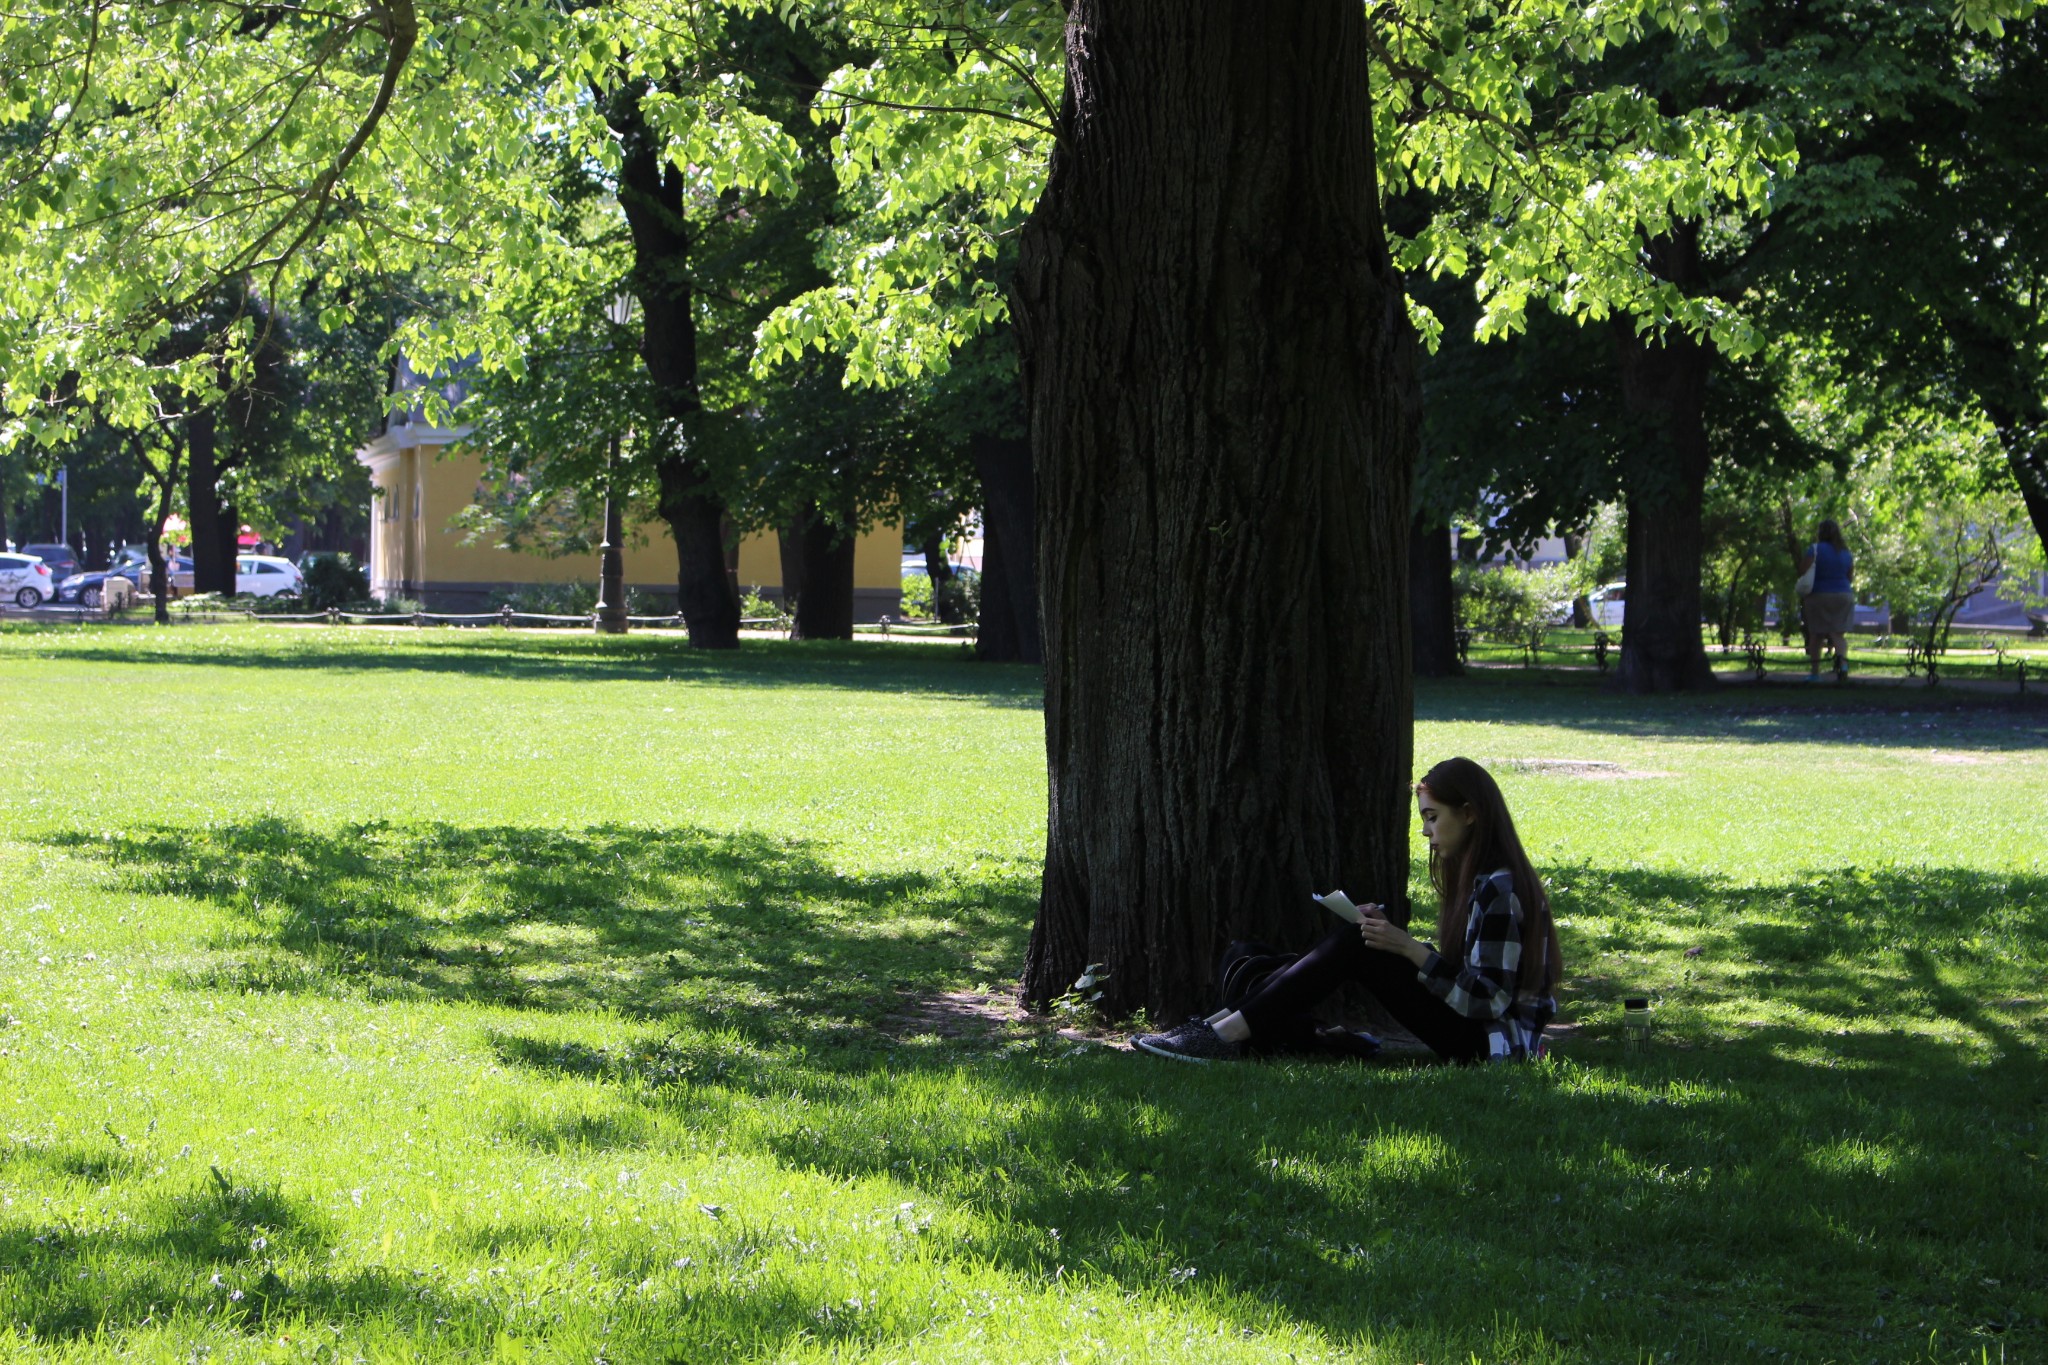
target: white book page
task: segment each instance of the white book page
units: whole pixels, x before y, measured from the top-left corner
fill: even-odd
[[[1340,889],[1324,894],[1312,894],[1312,898],[1336,915],[1354,924],[1361,924],[1363,919],[1362,913]]]

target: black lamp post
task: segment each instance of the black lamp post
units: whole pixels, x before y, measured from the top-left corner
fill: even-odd
[[[624,634],[629,630],[628,613],[623,582],[622,519],[615,483],[620,439],[615,429],[610,438],[606,471],[606,494],[598,602],[595,608],[595,631],[602,634]],[[606,315],[616,326],[624,326],[630,319],[634,300],[631,295],[621,292],[606,305]]]

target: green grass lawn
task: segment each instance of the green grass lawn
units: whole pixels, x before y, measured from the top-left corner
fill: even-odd
[[[1031,919],[1044,816],[1042,713],[1032,672],[973,664],[956,645],[751,645],[735,658],[694,658],[675,640],[186,625],[176,629],[0,630],[0,1332],[6,1355],[159,1360],[864,1361],[2026,1361],[2047,1358],[2048,707],[1966,690],[1733,689],[1710,700],[1613,698],[1582,681],[1498,671],[1421,691],[1416,755],[1491,759],[1555,896],[1571,973],[1561,1060],[1517,1069],[1277,1064],[1187,1068],[1019,1027],[944,1037],[903,1022],[920,999],[1013,980]],[[1632,1053],[1619,1040],[1621,997],[1655,997],[1656,1042]],[[1529,760],[1611,763],[1592,778]]]

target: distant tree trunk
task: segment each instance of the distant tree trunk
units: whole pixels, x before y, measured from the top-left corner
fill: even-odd
[[[1411,705],[1407,538],[1414,453],[1413,342],[1378,216],[1365,8],[1351,0],[1074,0],[1067,13],[1065,97],[1047,185],[1024,233],[1015,296],[1034,453],[1045,649],[1050,811],[1043,894],[1022,977],[1026,999],[1042,1008],[1093,961],[1109,964],[1106,1006],[1169,1019],[1211,1004],[1215,953],[1232,936],[1297,944],[1327,925],[1307,893],[1337,885],[1405,912]]]
[[[619,201],[635,247],[632,286],[642,311],[641,355],[651,378],[662,388],[668,418],[686,434],[701,411],[694,304],[687,269],[692,245],[684,212],[685,175],[667,158],[663,138],[648,127],[640,106],[640,87],[611,90],[604,104],[606,119],[621,141]],[[693,648],[737,648],[739,623],[738,597],[726,572],[721,527],[727,509],[705,465],[677,449],[657,461],[658,510],[671,532],[678,555],[678,604]]]
[[[1031,452],[1028,441],[978,435],[971,441],[971,453],[982,489],[984,544],[977,654],[982,661],[1043,663],[1044,655],[1040,625],[1036,554],[1037,538]]]
[[[1574,595],[1571,604],[1570,622],[1573,628],[1583,629],[1591,626],[1593,622],[1590,601],[1585,593]],[[1580,557],[1585,553],[1586,541],[1584,536],[1568,534],[1563,537],[1567,562]]]
[[[691,646],[698,648],[732,648],[738,645],[739,601],[725,569],[721,526],[724,514],[723,500],[711,489],[707,473],[699,463],[670,455],[657,462],[657,511],[669,529],[678,553],[678,610],[683,617]]]
[[[208,408],[192,412],[185,420],[187,439],[186,485],[188,521],[192,539],[194,593],[232,594],[234,587],[234,562],[232,556],[223,556],[223,510],[218,489],[218,423],[216,413]]]
[[[1779,628],[1782,643],[1789,643],[1794,633],[1800,634],[1803,642],[1806,632],[1803,618],[1804,602],[1796,590],[1796,580],[1806,549],[1794,525],[1791,502],[1783,499],[1780,506],[1780,524],[1789,559],[1789,571],[1783,579],[1784,595],[1781,599]]]
[[[778,557],[781,574],[782,605],[785,611],[792,611],[801,596],[803,588],[804,558],[802,548],[803,531],[809,511],[808,506],[791,518],[786,526],[778,528]]]
[[[1706,389],[1714,354],[1709,344],[1676,332],[1659,339],[1639,335],[1632,320],[1616,319],[1622,397],[1629,410],[1646,419],[1657,445],[1634,454],[1625,473],[1627,532],[1627,591],[1617,685],[1630,693],[1652,693],[1709,688],[1715,684],[1702,637],[1703,491],[1711,458],[1705,423]],[[1652,245],[1659,276],[1685,286],[1699,277],[1697,224],[1687,224]]]
[[[174,438],[160,465],[150,458],[144,441],[139,437],[130,437],[130,447],[138,464],[155,489],[154,507],[149,510],[145,548],[150,566],[150,590],[154,597],[153,619],[159,624],[169,624],[170,565],[163,552],[163,532],[170,517],[181,472],[180,466],[186,453],[185,443]]]
[[[1985,400],[1980,392],[1980,400],[1996,431],[2019,489],[2030,520],[2042,544],[2048,546],[2048,443],[2048,412],[2037,413],[2031,421],[2024,420],[2009,406],[1994,400]]]
[[[802,589],[797,600],[792,639],[852,639],[856,532],[841,519],[826,515],[814,506],[807,506],[798,523],[796,540],[800,549]]]
[[[1451,536],[1448,524],[1431,527],[1419,522],[1411,525],[1409,572],[1415,676],[1437,678],[1455,676],[1464,672],[1456,651],[1455,601],[1452,574]]]
[[[221,505],[221,514],[219,527],[222,540],[221,549],[225,563],[226,593],[231,596],[239,590],[238,561],[241,553],[239,511],[236,503],[224,501]]]
[[[955,574],[947,558],[943,534],[931,533],[920,547],[925,562],[927,575],[932,585],[933,607],[937,619],[943,624],[958,624],[965,620]]]

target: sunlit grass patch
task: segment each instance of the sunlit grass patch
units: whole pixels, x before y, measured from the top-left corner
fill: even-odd
[[[1555,896],[1571,972],[1558,1057],[1534,1067],[1174,1066],[1025,1028],[918,1032],[909,1004],[1014,979],[1033,911],[1045,794],[1036,680],[938,650],[763,648],[716,660],[661,642],[183,629],[0,637],[0,681],[20,703],[0,727],[0,755],[22,788],[0,846],[0,1322],[13,1355],[147,1360],[1188,1361],[2024,1360],[2048,1350],[2041,1137],[2048,1120],[2048,858],[2021,812],[2048,808],[2048,720],[2014,708],[1849,711],[1745,697],[1632,702],[1583,688],[1470,681],[1422,692],[1417,752],[1605,762],[1669,777],[1609,782],[1554,763],[1504,769],[1502,783]],[[1621,1000],[1653,1001],[1649,1048],[1624,1044]],[[1931,747],[1998,762],[1930,763]],[[80,707],[69,688],[134,704]]]

